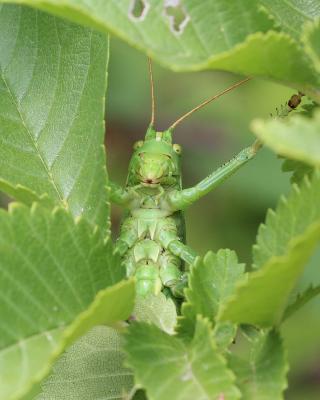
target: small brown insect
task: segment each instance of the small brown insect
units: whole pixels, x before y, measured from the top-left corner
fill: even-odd
[[[292,95],[288,102],[288,106],[292,109],[294,109],[298,107],[298,106],[301,102],[301,100],[304,95],[303,93],[299,92],[296,94]]]

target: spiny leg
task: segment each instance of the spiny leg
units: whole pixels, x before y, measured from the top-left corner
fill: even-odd
[[[177,235],[177,229],[174,220],[171,218],[166,218],[158,227],[156,235],[158,240],[162,247],[172,255],[173,260],[175,256],[187,263],[188,265],[193,264],[197,256],[197,255],[190,247],[181,242],[181,241]],[[183,297],[183,290],[187,285],[187,273],[173,274],[174,278],[170,284],[168,284],[169,282],[168,276],[166,276],[166,271],[160,272],[161,278],[165,286],[169,286],[174,296],[179,297]],[[171,265],[170,269],[170,274],[172,274],[174,270],[173,266]],[[161,267],[162,265],[165,263],[161,263]]]
[[[168,246],[168,250],[173,254],[181,259],[190,265],[194,263],[197,257],[196,252],[191,248],[180,241],[180,240],[176,239],[169,242]],[[175,297],[179,297],[184,298],[184,288],[187,287],[188,281],[188,272],[184,272],[171,288],[172,292]]]
[[[166,205],[171,211],[183,210],[211,191],[233,174],[242,166],[254,157],[261,146],[260,142],[256,141],[253,145],[244,149],[236,156],[193,187],[181,190],[182,191],[173,191],[168,194],[165,199]]]
[[[187,263],[188,265],[193,264],[197,256],[196,252],[191,248],[180,241],[178,240],[174,240],[169,243],[167,249],[173,254],[177,256]]]
[[[127,218],[129,219],[125,220],[121,228],[121,232],[119,237],[115,245],[115,251],[119,253],[121,257],[122,256],[135,244],[138,239],[138,233],[136,225],[136,221],[132,218]]]

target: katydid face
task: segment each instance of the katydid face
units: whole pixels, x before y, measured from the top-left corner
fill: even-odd
[[[167,141],[162,139],[160,135],[155,138],[137,142],[135,146],[135,152],[131,160],[131,166],[135,183],[140,183],[145,186],[154,187],[158,185],[165,186],[170,186],[176,184],[180,178],[180,165],[179,155],[181,151],[179,145],[173,145]]]

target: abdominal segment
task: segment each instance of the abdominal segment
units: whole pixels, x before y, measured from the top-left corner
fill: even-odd
[[[126,254],[123,259],[125,265],[127,270],[127,276],[136,276],[136,289],[138,294],[144,296],[150,293],[157,294],[165,287],[171,288],[174,287],[181,278],[182,273],[180,270],[181,266],[181,262],[179,258],[173,255],[167,250],[163,249],[160,244],[153,240],[149,239],[142,239],[137,242]]]

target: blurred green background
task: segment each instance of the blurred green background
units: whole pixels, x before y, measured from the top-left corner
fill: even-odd
[[[281,161],[267,149],[263,149],[256,158],[220,187],[197,203],[186,213],[187,241],[201,255],[210,249],[216,252],[220,248],[236,249],[240,260],[250,266],[251,252],[259,224],[264,221],[266,210],[275,206],[280,196],[290,191],[290,175],[281,172]],[[196,183],[253,141],[254,137],[249,128],[250,121],[257,117],[266,117],[291,97],[295,90],[266,81],[253,80],[244,85],[196,113],[176,129],[175,142],[183,145],[183,184],[187,187]],[[149,122],[151,112],[150,89],[146,57],[142,54],[116,39],[112,39],[107,100],[107,132],[106,143],[110,178],[124,185],[133,143],[143,137]],[[284,339],[287,346],[290,365],[289,382],[290,388],[286,393],[286,400],[306,400],[320,399],[320,299],[316,298],[285,323],[282,330]],[[161,130],[165,129],[180,116],[205,99],[229,86],[241,77],[221,72],[174,73],[154,64],[154,73],[156,100],[156,129]],[[320,250],[310,262],[298,286],[297,291],[320,282],[320,272],[319,268]],[[121,209],[112,206],[113,235],[117,236],[121,215]]]

